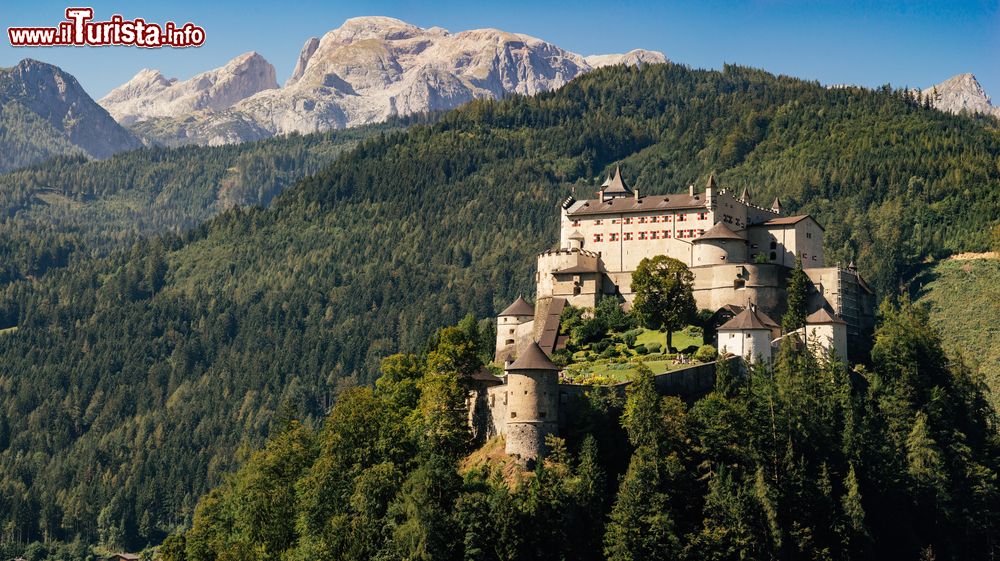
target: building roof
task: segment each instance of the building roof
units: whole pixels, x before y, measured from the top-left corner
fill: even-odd
[[[534,316],[534,307],[526,301],[525,301],[521,295],[515,301],[498,315],[499,317],[512,316]]]
[[[779,197],[776,196],[773,201],[771,207],[772,210],[776,210],[780,211],[780,210],[782,206]]]
[[[844,320],[833,314],[824,308],[820,308],[820,309],[806,317],[806,324],[847,324]]]
[[[718,331],[729,330],[738,330],[742,331],[749,330],[764,330],[768,331],[772,330],[768,323],[774,323],[769,317],[765,322],[766,315],[756,311],[751,306],[746,308],[729,321],[718,328]]]
[[[503,383],[502,378],[494,375],[484,367],[481,367],[467,377],[476,382],[494,385],[499,385]]]
[[[611,198],[603,202],[598,199],[578,201],[567,211],[567,215],[572,217],[579,216],[665,210],[693,209],[705,207],[705,199],[700,195],[678,194],[674,195],[660,195],[644,196],[640,198],[630,197],[619,197]]]
[[[544,353],[550,354],[555,350],[559,329],[561,315],[567,303],[566,298],[554,297],[548,300],[547,306],[544,307],[544,317],[542,321],[540,332],[537,328],[539,327],[536,322],[536,332],[538,339],[538,344]]]
[[[717,182],[714,171],[709,175],[706,185],[706,189],[713,189],[718,187]]]
[[[627,185],[625,183],[621,176],[620,166],[616,166],[615,171],[613,176],[609,176],[602,185],[605,194],[632,194],[631,188]]]
[[[570,274],[593,273],[601,272],[596,261],[589,263],[581,263],[555,271],[554,274]]]
[[[733,240],[746,241],[744,237],[732,230],[722,222],[718,222],[698,238],[694,239],[692,243],[696,243],[709,240]]]
[[[554,364],[542,350],[537,343],[533,342],[520,351],[519,355],[512,365],[507,367],[507,371],[536,370],[559,370],[559,367]]]
[[[748,203],[751,201],[752,196],[750,192],[749,186],[744,186],[740,199],[741,202]]]
[[[575,240],[584,240],[584,236],[577,230],[573,231],[568,238],[568,239]]]
[[[124,559],[130,561],[136,561],[140,559],[140,555],[131,553],[116,553],[108,557],[110,559],[114,559],[119,558]]]
[[[808,215],[800,215],[776,218],[767,221],[761,224],[767,226],[785,226],[797,224],[799,222],[806,219],[810,219],[817,223],[820,228],[825,230],[812,216],[807,214]]]

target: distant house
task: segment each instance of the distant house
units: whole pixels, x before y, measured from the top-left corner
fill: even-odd
[[[140,561],[140,554],[124,553],[116,553],[106,558],[106,561]]]

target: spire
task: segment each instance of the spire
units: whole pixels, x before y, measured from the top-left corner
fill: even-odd
[[[777,214],[781,214],[782,206],[779,197],[776,196],[771,206],[771,210]]]
[[[626,185],[621,176],[620,166],[616,166],[614,175],[607,180],[603,186],[606,194],[614,196],[615,195],[627,195],[632,193],[632,190]]]
[[[751,200],[751,194],[749,188],[749,186],[745,186],[741,195],[740,201],[744,203],[749,204]]]
[[[713,189],[717,188],[717,181],[715,177],[715,172],[713,171],[709,176],[706,185],[706,189]]]
[[[507,371],[537,370],[556,371],[560,368],[554,364],[539,346],[537,342],[531,342],[528,346],[521,351],[515,361],[507,367]]]

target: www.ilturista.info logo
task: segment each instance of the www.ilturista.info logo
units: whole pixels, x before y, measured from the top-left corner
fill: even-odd
[[[12,46],[134,46],[148,48],[201,46],[205,40],[205,32],[203,28],[189,22],[179,26],[169,21],[162,25],[147,22],[143,19],[126,20],[120,15],[113,15],[109,21],[93,22],[94,9],[87,7],[72,7],[65,10],[66,20],[53,27],[8,27],[8,35]]]

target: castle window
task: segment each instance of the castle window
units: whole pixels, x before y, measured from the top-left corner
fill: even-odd
[[[594,233],[593,240],[595,242],[602,242],[603,240],[603,235],[598,233],[596,233],[595,235]]]
[[[777,255],[776,252],[772,251],[770,254],[770,259],[771,261],[775,261],[777,259]]]
[[[776,242],[776,241],[772,240],[770,243],[770,249],[775,250],[777,245]],[[772,258],[773,260],[773,257]]]
[[[677,214],[676,217],[676,221],[680,222],[681,221],[685,221],[685,214]]]
[[[611,222],[611,224],[617,224],[621,221],[618,219],[612,219]]]
[[[513,328],[509,330],[509,334],[514,334],[515,330],[515,328],[514,330]]]
[[[699,229],[698,231],[698,235],[703,235],[705,232],[705,230],[703,229]]]
[[[543,411],[539,411],[538,415],[540,419],[541,418],[545,418],[547,413]]]
[[[581,226],[580,225],[580,220],[573,220],[572,222],[572,226],[577,227]]]
[[[505,341],[505,345],[511,345],[515,343],[515,340],[513,339],[508,339]]]
[[[707,213],[705,212],[699,212],[697,215],[697,216],[699,220],[703,220],[707,218]]]
[[[627,232],[623,234],[624,238],[624,241],[632,241],[633,237],[631,232]]]
[[[602,219],[598,219],[596,220],[595,221],[595,225],[601,225],[603,224],[603,220]]]
[[[609,236],[609,241],[614,242],[618,241],[618,233],[610,233]]]
[[[662,237],[665,239],[669,239],[671,236],[671,232],[667,230],[663,230],[665,231],[662,231]]]
[[[804,260],[808,260],[808,255],[806,253],[802,253],[802,259]]]
[[[646,234],[648,234],[644,231],[642,231],[638,233],[638,239],[641,240],[645,240],[646,238]]]
[[[654,240],[658,239],[659,232],[654,230],[649,232],[650,236],[650,239]]]
[[[631,217],[627,217],[623,219],[623,223],[626,224],[632,224],[632,219]]]
[[[645,216],[640,216],[638,219],[638,223],[641,224],[645,224],[647,220]]]
[[[510,416],[511,418],[515,418],[517,417],[517,413],[515,412],[511,412]]]
[[[734,280],[734,289],[737,290],[745,289],[746,285],[746,281],[743,279],[738,279]]]
[[[817,259],[815,255],[812,258],[813,261],[816,261]]]
[[[813,238],[812,237],[812,233],[811,232],[807,232],[806,234],[806,238],[809,239]]]

